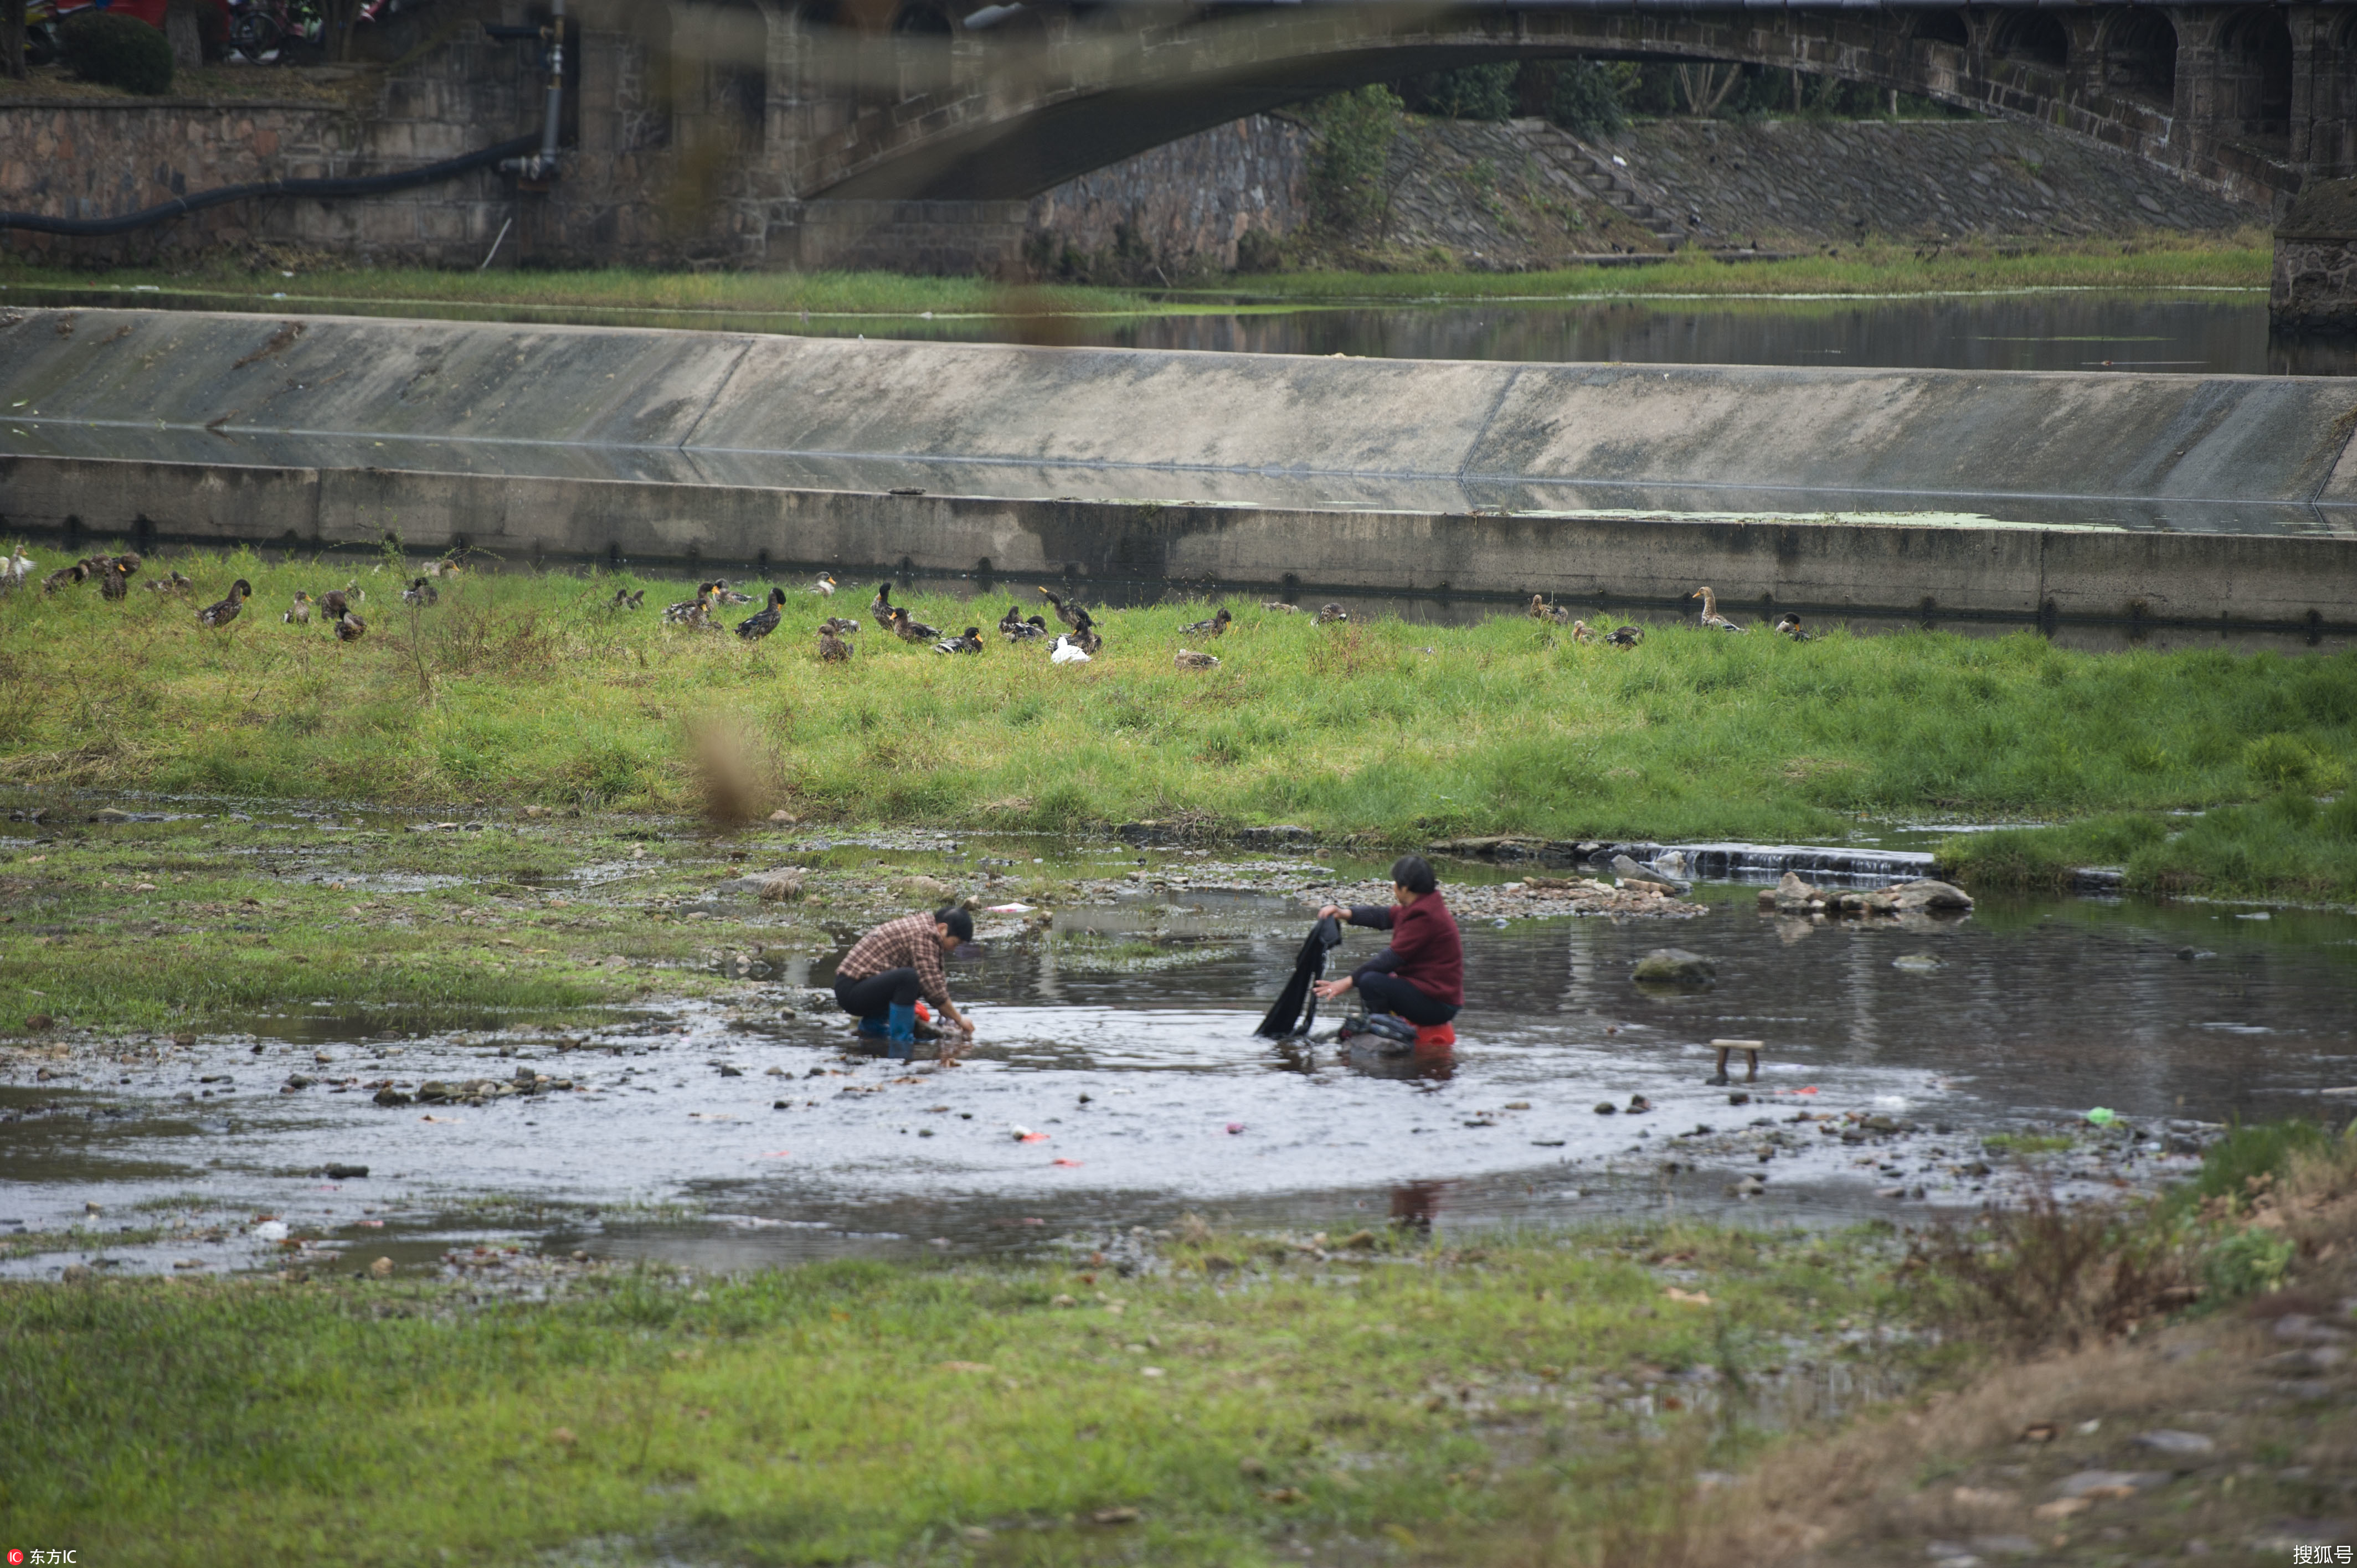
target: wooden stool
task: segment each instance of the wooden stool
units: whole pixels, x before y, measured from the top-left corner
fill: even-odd
[[[1744,1054],[1748,1066],[1746,1083],[1757,1082],[1760,1054],[1765,1045],[1760,1039],[1713,1039],[1709,1044],[1717,1052],[1717,1061],[1714,1075],[1706,1081],[1714,1086],[1727,1085],[1731,1081],[1728,1072],[1729,1055],[1738,1051]]]

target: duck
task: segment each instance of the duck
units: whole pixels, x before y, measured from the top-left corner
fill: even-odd
[[[1813,640],[1814,633],[1803,628],[1801,618],[1796,614],[1786,612],[1774,625],[1773,631],[1795,641]]]
[[[1347,610],[1338,602],[1329,602],[1320,607],[1316,615],[1316,623],[1321,625],[1347,622],[1349,618]]]
[[[622,610],[633,607],[630,590],[619,586],[606,607],[610,610]]]
[[[1186,625],[1180,628],[1181,634],[1217,637],[1222,636],[1233,618],[1227,607],[1222,607],[1212,618]]]
[[[438,590],[428,576],[419,575],[402,594],[403,602],[420,607],[430,607],[438,603]]]
[[[838,636],[834,629],[834,623],[831,621],[819,627],[819,657],[822,662],[845,662],[852,657],[852,646]]]
[[[102,597],[109,601],[121,601],[127,598],[130,575],[141,568],[141,558],[135,553],[124,553],[109,559],[105,566],[101,585]]]
[[[194,587],[193,580],[175,569],[167,577],[151,580],[145,585],[147,591],[162,595],[185,595]]]
[[[903,640],[914,643],[931,643],[941,640],[943,635],[939,628],[916,620],[903,608],[895,607],[891,612],[891,627],[896,635]]]
[[[81,583],[89,575],[89,567],[85,562],[76,562],[49,575],[43,582],[43,593],[51,596],[68,586]]]
[[[821,629],[843,636],[854,636],[860,630],[860,621],[848,618],[830,618],[823,625]]]
[[[732,586],[726,579],[718,579],[713,584],[716,606],[739,606],[754,603],[753,596]]]
[[[348,590],[330,590],[317,601],[318,611],[322,618],[331,624],[351,610],[353,601]]]
[[[452,556],[447,556],[427,564],[424,570],[427,576],[436,578],[459,575],[463,569],[461,561]]]
[[[1174,656],[1174,663],[1177,668],[1193,670],[1207,670],[1218,668],[1222,662],[1219,658],[1209,653],[1193,650],[1181,647]]]
[[[780,623],[786,596],[782,588],[772,586],[766,608],[737,624],[734,629],[738,638],[748,641],[758,640],[770,635]]]
[[[1293,615],[1305,613],[1303,606],[1281,600],[1263,601],[1261,607],[1265,612]]]
[[[234,582],[225,598],[197,612],[197,618],[201,625],[210,628],[223,628],[233,622],[241,613],[242,603],[252,593],[251,585],[242,577]]]
[[[1094,624],[1088,611],[1075,601],[1068,603],[1051,591],[1043,586],[1036,588],[1049,603],[1060,622],[1076,633],[1088,634]]]
[[[838,585],[830,573],[821,572],[807,591],[830,599],[834,594]]]
[[[364,621],[356,614],[348,609],[339,617],[334,624],[335,634],[341,642],[355,642],[365,635],[367,628]]]
[[[1559,625],[1569,623],[1573,620],[1572,613],[1566,607],[1547,604],[1543,596],[1534,594],[1529,603],[1527,613],[1533,618]]]
[[[662,611],[663,623],[705,626],[709,620],[712,595],[716,590],[713,583],[699,584],[694,598],[674,602]]]
[[[1044,639],[1048,635],[1044,619],[1036,614],[1028,618],[1022,617],[1019,605],[1011,604],[997,624],[997,629],[1010,640],[1018,642]]]
[[[1091,661],[1092,655],[1076,641],[1070,633],[1057,636],[1050,650],[1050,660],[1052,664],[1066,665]]]
[[[1644,634],[1642,628],[1632,624],[1627,624],[1614,628],[1604,635],[1603,640],[1607,645],[1623,649],[1635,648],[1642,642]]]
[[[880,621],[888,620],[894,608],[889,600],[891,584],[888,581],[878,584],[869,607],[871,615]]]
[[[1740,634],[1746,632],[1746,628],[1722,617],[1717,613],[1715,592],[1707,585],[1695,591],[1686,597],[1699,597],[1705,602],[1699,623],[1704,628]]]
[[[13,547],[11,555],[5,561],[0,561],[0,590],[12,590],[22,585],[35,569],[36,563],[19,547]]]
[[[1579,644],[1587,644],[1595,641],[1596,634],[1583,619],[1574,619],[1571,623],[1570,633],[1574,641]]]
[[[313,604],[307,591],[296,590],[290,608],[282,615],[283,624],[307,625],[312,618]]]
[[[939,654],[980,654],[985,650],[979,627],[971,626],[958,636],[942,639],[934,645],[934,651]]]

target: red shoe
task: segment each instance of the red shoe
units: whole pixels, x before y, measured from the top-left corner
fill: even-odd
[[[1415,1046],[1418,1050],[1428,1050],[1452,1047],[1457,1042],[1452,1022],[1439,1025],[1419,1026],[1416,1031]]]

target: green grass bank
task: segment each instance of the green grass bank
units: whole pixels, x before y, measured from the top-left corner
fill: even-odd
[[[721,1563],[1256,1564],[1296,1560],[1609,1568],[1915,1561],[1961,1509],[2035,1531],[2046,1562],[2117,1565],[2122,1547],[2250,1530],[2337,1483],[2357,1406],[2283,1382],[2266,1316],[2317,1310],[2346,1279],[2357,1146],[2307,1125],[2243,1130],[2213,1147],[2197,1177],[2143,1208],[2038,1205],[1910,1238],[1882,1228],[1817,1233],[1674,1222],[1437,1239],[1415,1230],[1245,1236],[1200,1225],[1000,1264],[823,1263],[703,1277],[661,1265],[511,1268],[469,1256],[436,1281],[373,1278],[363,1250],[264,1278],[0,1283],[0,1394],[18,1425],[0,1482],[0,1516],[15,1535],[124,1565],[241,1560],[414,1563],[421,1543],[479,1563],[666,1559]],[[2072,1469],[2133,1458],[2130,1434],[2190,1404],[2213,1445],[2170,1490],[2145,1499],[2147,1481],[2059,1511],[2031,1502]]]
[[[2034,884],[2075,857],[2129,864],[2138,886],[2180,892],[2330,898],[2357,897],[2357,799],[2343,792],[2357,747],[2357,655],[2063,650],[2035,636],[1830,635],[1808,644],[1659,627],[1633,651],[1583,645],[1516,614],[1451,628],[1376,618],[1326,628],[1244,603],[1212,671],[1173,668],[1196,604],[1106,612],[1107,651],[1089,666],[1053,668],[1036,646],[952,659],[865,630],[848,664],[820,664],[812,634],[821,602],[795,589],[785,628],[766,642],[661,624],[655,607],[685,586],[650,582],[646,610],[617,614],[605,602],[637,578],[517,572],[457,577],[430,610],[403,606],[398,572],[348,559],[281,564],[243,554],[158,557],[147,575],[183,568],[199,585],[187,602],[138,590],[115,606],[88,588],[0,600],[0,778],[19,785],[334,801],[791,813],[805,820],[1073,831],[1147,819],[1233,825],[1294,822],[1373,847],[1479,832],[1839,843],[1859,817],[2078,823],[2038,833],[1971,837],[1954,851],[1967,875]],[[358,575],[372,629],[356,645],[277,618],[297,587],[317,593]],[[915,613],[946,628],[994,621],[1008,601],[916,597]],[[202,628],[191,611],[242,575],[257,596],[231,628]],[[833,601],[865,620],[866,589]]]
[[[1692,255],[1638,265],[1585,266],[1535,273],[1308,271],[1234,276],[1160,291],[1063,285],[1009,287],[975,278],[930,278],[876,273],[659,273],[624,269],[477,273],[415,268],[252,269],[216,263],[184,270],[78,270],[0,263],[0,297],[50,304],[61,296],[179,307],[561,319],[628,317],[654,323],[800,331],[845,331],[866,317],[932,317],[944,323],[1005,318],[1017,325],[1037,318],[1041,341],[1053,341],[1052,319],[1298,310],[1329,306],[1493,300],[1575,302],[1655,295],[1795,300],[2067,288],[2144,292],[2267,288],[2272,252],[2267,235],[2255,230],[2230,235],[2060,243],[2044,246],[1970,242],[1932,251],[1877,241],[1825,254],[1736,264]]]

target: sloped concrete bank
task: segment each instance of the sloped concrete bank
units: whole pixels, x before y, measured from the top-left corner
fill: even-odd
[[[2357,385],[2328,380],[1384,361],[860,341],[612,329],[87,310],[25,313],[0,325],[0,512],[16,531],[299,544],[467,543],[512,557],[759,562],[771,567],[1173,580],[1251,586],[1668,601],[1707,581],[1729,602],[1854,612],[2341,628],[2357,623]]]

